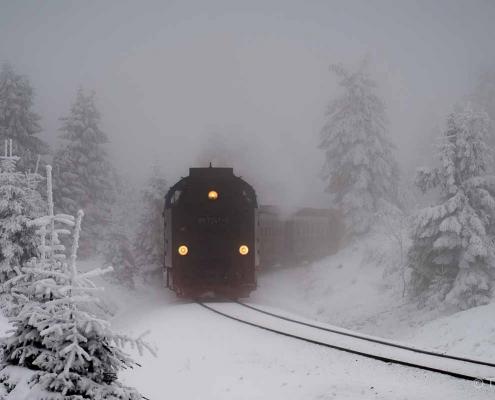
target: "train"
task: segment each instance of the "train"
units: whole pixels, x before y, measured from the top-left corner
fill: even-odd
[[[254,188],[240,177],[234,174],[233,168],[218,168],[210,166],[205,168],[190,168],[188,176],[182,178],[169,189],[165,197],[164,220],[164,266],[166,287],[174,291],[180,298],[199,298],[207,296],[218,298],[238,299],[248,297],[257,286],[257,272],[283,266],[300,265],[336,252],[339,248],[344,229],[340,215],[336,210],[328,209],[303,208],[291,213],[282,212],[280,208],[272,206],[259,206]]]
[[[165,266],[167,287],[176,292],[179,297],[195,298],[211,294],[217,297],[236,298],[247,297],[256,287],[256,270],[259,264],[256,230],[256,212],[258,205],[255,191],[251,185],[233,173],[233,168],[190,168],[188,177],[183,178],[170,188],[165,198],[164,222],[165,226]]]
[[[306,207],[290,211],[274,206],[261,205],[258,210],[258,234],[260,266],[264,271],[280,267],[289,267],[307,264],[335,253],[341,247],[345,229],[342,214],[335,209],[325,209]]]

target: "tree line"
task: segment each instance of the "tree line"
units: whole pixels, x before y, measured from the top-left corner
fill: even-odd
[[[34,91],[27,77],[17,73],[10,64],[4,63],[0,72],[0,145],[6,140],[12,140],[14,153],[18,156],[17,170],[24,173],[40,170],[49,160],[53,168],[53,189],[56,211],[72,215],[80,208],[85,209],[85,229],[81,232],[79,254],[84,258],[100,254],[104,256],[105,262],[115,268],[114,277],[124,283],[133,286],[132,275],[142,273],[146,277],[157,274],[161,258],[161,245],[158,241],[162,227],[157,216],[157,210],[163,207],[163,194],[167,187],[161,171],[155,166],[142,193],[135,196],[140,205],[137,220],[124,216],[132,207],[125,200],[130,196],[121,183],[125,180],[111,164],[106,148],[110,138],[101,128],[101,115],[96,104],[95,93],[79,88],[69,109],[60,119],[58,146],[53,150],[38,136],[41,132],[41,116],[33,111]]]
[[[353,240],[373,231],[376,226],[383,224],[385,215],[394,215],[396,219],[407,219],[406,229],[411,243],[401,268],[408,269],[408,295],[421,306],[450,305],[462,309],[488,303],[495,293],[495,182],[493,148],[495,141],[493,118],[495,114],[495,74],[486,73],[481,76],[479,85],[467,99],[462,99],[454,105],[438,141],[437,160],[432,160],[433,167],[419,167],[413,185],[423,193],[433,191],[433,199],[428,207],[417,209],[406,205],[414,202],[404,197],[403,193],[412,193],[401,178],[392,143],[388,134],[386,110],[383,102],[376,93],[377,84],[369,75],[367,63],[363,62],[356,70],[349,70],[339,64],[331,67],[338,79],[342,93],[331,102],[326,112],[326,122],[321,132],[320,148],[325,156],[322,176],[333,205],[342,211],[346,222],[348,239]],[[399,240],[402,249],[404,242],[401,235],[392,235]],[[393,225],[386,224],[391,230]]]
[[[93,278],[111,272],[112,268],[97,268],[91,271],[79,272],[77,265],[78,252],[93,253],[104,239],[101,231],[108,222],[115,186],[110,185],[113,171],[103,148],[98,147],[108,140],[98,125],[100,116],[95,107],[93,94],[87,95],[80,89],[68,116],[62,119],[62,137],[68,142],[54,153],[53,160],[58,169],[56,181],[52,180],[52,165],[40,168],[40,158],[35,152],[48,152],[48,146],[34,136],[39,132],[39,117],[31,110],[33,92],[26,78],[16,74],[8,64],[0,72],[0,113],[2,125],[3,147],[0,157],[0,308],[12,327],[8,335],[0,343],[0,397],[8,396],[17,386],[29,388],[29,396],[35,398],[64,399],[137,400],[144,398],[140,393],[118,382],[118,372],[138,365],[123,349],[126,344],[141,351],[155,352],[140,336],[136,339],[113,332],[106,315],[98,309],[99,298],[95,294],[98,289]],[[83,211],[80,206],[87,207],[89,213],[87,233],[82,229]],[[117,276],[122,276],[120,265],[116,264]],[[54,193],[54,182],[59,186]]]

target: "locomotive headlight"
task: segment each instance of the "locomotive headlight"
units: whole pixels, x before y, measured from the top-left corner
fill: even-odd
[[[185,245],[181,245],[178,247],[178,251],[179,255],[184,256],[186,256],[188,254],[188,250],[189,251],[187,246]]]
[[[244,256],[248,254],[249,252],[249,247],[246,245],[241,245],[239,248],[239,253]]]
[[[216,190],[212,190],[208,192],[208,199],[211,200],[216,200],[218,197],[218,192],[214,191]]]

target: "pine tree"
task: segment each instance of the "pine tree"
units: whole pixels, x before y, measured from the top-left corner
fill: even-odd
[[[29,174],[18,172],[15,165],[20,158],[12,155],[12,142],[5,141],[5,149],[4,156],[0,157],[0,285],[15,276],[22,265],[37,254],[38,238],[34,229],[30,224],[31,220],[41,215],[43,203],[40,195],[36,189],[40,176],[36,174]],[[12,299],[9,292],[1,290],[1,307],[9,314],[12,307]]]
[[[135,241],[135,252],[138,264],[145,275],[155,275],[160,269],[163,264],[164,250],[163,239],[164,241],[164,226],[163,222],[164,200],[168,185],[159,167],[155,165],[153,167],[151,176],[148,181],[142,197],[142,209],[141,218],[138,224],[138,230]]]
[[[138,269],[134,254],[133,244],[131,238],[136,225],[133,217],[137,205],[130,190],[126,189],[122,189],[117,192],[117,199],[112,209],[110,222],[106,230],[102,253],[104,257],[105,264],[113,268],[113,273],[107,276],[113,277],[119,283],[134,289],[134,276],[138,273]]]
[[[488,173],[490,154],[486,143],[489,119],[485,113],[474,111],[469,107],[449,115],[440,153],[440,166],[432,169],[422,168],[417,173],[417,185],[424,192],[430,189],[437,188],[441,194],[439,204],[421,210],[418,214],[412,237],[413,243],[408,255],[409,265],[412,269],[412,285],[414,292],[423,301],[446,301],[463,309],[488,302],[490,297],[495,269],[495,176]]]
[[[398,167],[392,152],[393,146],[387,136],[385,106],[375,92],[376,85],[366,71],[366,62],[355,72],[349,72],[341,65],[333,65],[332,69],[340,79],[339,83],[344,93],[331,102],[326,113],[327,121],[321,132],[320,148],[325,152],[325,163],[322,171],[323,179],[327,182],[326,191],[331,194],[334,205],[343,212],[350,235],[358,235],[369,231],[374,214],[389,203],[397,203]]]
[[[143,398],[136,390],[122,386],[116,379],[118,370],[133,367],[136,363],[120,349],[125,343],[131,343],[141,351],[145,349],[153,351],[141,338],[135,340],[113,333],[108,322],[93,316],[87,305],[97,302],[94,293],[96,288],[91,278],[106,272],[100,269],[80,274],[77,269],[76,259],[83,212],[79,210],[74,230],[74,236],[70,260],[65,261],[64,246],[60,244],[59,235],[70,233],[64,226],[74,227],[74,218],[64,214],[54,215],[51,194],[51,173],[49,165],[47,172],[49,214],[34,221],[41,236],[40,257],[31,260],[22,270],[20,274],[8,282],[22,306],[19,314],[9,319],[15,330],[1,345],[4,357],[0,380],[6,386],[16,385],[11,376],[12,366],[20,366],[36,371],[29,383],[33,392],[42,389],[48,392],[42,398],[51,399],[137,400]]]
[[[49,146],[36,135],[42,130],[39,123],[41,117],[32,111],[34,92],[27,78],[16,73],[10,64],[4,63],[0,72],[0,143],[3,143],[5,139],[13,139],[16,152],[21,159],[21,163],[17,166],[21,171],[34,170],[38,155],[43,155],[49,153]]]
[[[68,142],[57,150],[54,159],[54,179],[56,203],[62,212],[73,215],[77,212],[79,205],[86,210],[86,228],[81,237],[81,252],[84,257],[94,253],[103,239],[104,226],[109,221],[111,208],[114,198],[113,170],[103,145],[108,142],[107,135],[99,129],[100,115],[94,102],[94,93],[87,95],[79,88],[75,101],[68,116],[62,119],[61,138]]]

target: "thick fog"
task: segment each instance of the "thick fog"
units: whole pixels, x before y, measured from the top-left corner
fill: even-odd
[[[102,126],[111,139],[109,150],[120,171],[134,181],[143,177],[153,162],[161,164],[170,183],[187,173],[190,166],[230,164],[256,186],[263,203],[324,205],[327,200],[318,176],[324,158],[317,146],[327,104],[338,92],[335,76],[329,70],[329,64],[340,62],[352,66],[368,54],[373,72],[388,108],[389,133],[397,147],[398,159],[406,176],[433,151],[430,146],[454,104],[468,95],[480,70],[495,63],[495,3],[491,1],[245,1],[0,1],[0,61],[9,61],[19,72],[27,75],[36,91],[35,110],[42,115],[43,137],[55,146],[60,125],[59,118],[67,113],[79,86],[96,91],[98,105],[103,115]]]

